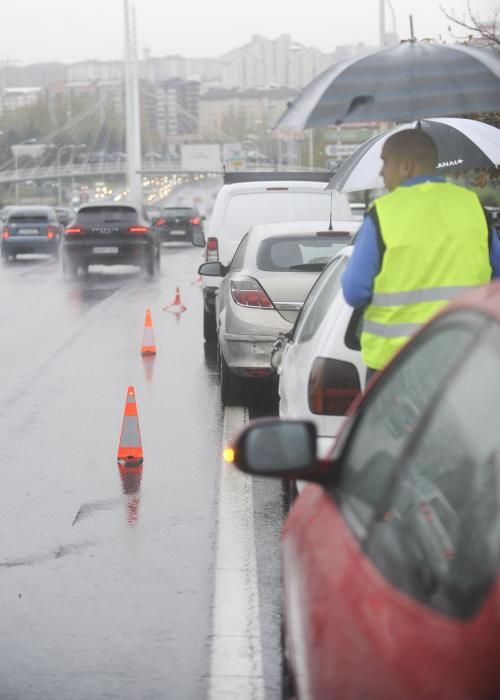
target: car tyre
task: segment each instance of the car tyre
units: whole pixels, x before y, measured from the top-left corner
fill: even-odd
[[[146,256],[144,264],[144,268],[149,277],[154,277],[158,271],[159,265],[159,249],[155,246]]]
[[[220,385],[220,393],[221,401],[224,406],[231,406],[243,404],[243,387],[241,379],[234,374],[229,367],[226,362],[222,352],[219,349],[219,363]]]
[[[204,307],[203,314],[203,328],[204,340],[207,342],[213,342],[217,341],[217,332],[215,314],[208,312]]]
[[[62,259],[62,265],[63,275],[68,278],[74,278],[77,276],[79,267],[78,261],[69,258],[68,254],[63,254]]]

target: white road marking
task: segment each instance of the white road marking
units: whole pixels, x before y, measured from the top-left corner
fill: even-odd
[[[218,531],[216,557],[214,607],[208,700],[234,699],[243,700],[263,700],[265,696],[260,628],[259,605],[254,529],[252,479],[229,464],[222,463],[220,480],[218,514]],[[223,438],[224,447],[249,419],[245,408],[232,407],[225,410]]]

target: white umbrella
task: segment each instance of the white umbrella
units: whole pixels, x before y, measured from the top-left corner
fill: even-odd
[[[500,165],[500,129],[476,120],[457,118],[432,118],[400,125],[376,135],[362,144],[350,157],[345,160],[331,178],[328,188],[346,192],[373,189],[383,187],[384,183],[379,174],[382,164],[381,157],[382,149],[387,139],[395,133],[408,128],[420,128],[434,139],[438,149],[438,163],[436,174],[480,168],[496,167]]]

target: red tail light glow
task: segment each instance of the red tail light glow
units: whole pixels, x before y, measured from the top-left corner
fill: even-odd
[[[165,225],[167,222],[168,221],[164,218],[160,218],[156,220],[156,225]]]
[[[47,233],[47,238],[49,239],[53,239],[56,235],[57,232],[55,228],[51,226],[48,226]]]
[[[150,232],[150,230],[148,227],[140,226],[131,226],[133,227],[129,227],[128,231],[129,233],[146,234]]]
[[[193,225],[198,225],[202,222],[201,221],[200,217],[194,217],[190,219],[190,223]]]
[[[10,234],[8,228],[4,228],[2,234],[2,238],[5,240],[9,238]]]
[[[360,381],[358,372],[354,364],[345,361],[319,357],[315,359],[309,376],[308,393],[308,401],[311,412],[317,415],[343,416],[347,414],[349,408],[361,391]]]
[[[218,245],[218,241],[216,237],[208,237],[207,241],[206,250],[206,262],[215,262],[219,261]]]
[[[79,227],[70,227],[72,228],[67,228],[65,231],[65,235],[75,235],[82,234],[85,232],[83,228]]]
[[[251,308],[272,309],[273,305],[271,300],[264,290],[256,280],[250,277],[243,277],[239,279],[233,279],[230,284],[231,293],[234,300],[238,305]]]

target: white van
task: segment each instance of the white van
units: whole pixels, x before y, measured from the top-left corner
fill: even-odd
[[[330,177],[329,173],[292,173],[266,172],[262,173],[230,173],[225,175],[224,184],[217,196],[211,218],[206,248],[206,262],[219,261],[224,265],[229,264],[240,241],[253,225],[297,221],[329,221],[331,215],[334,220],[354,220],[346,195],[325,189]],[[203,321],[205,341],[216,341],[215,300],[222,278],[212,277],[202,277],[202,286],[204,306]]]

